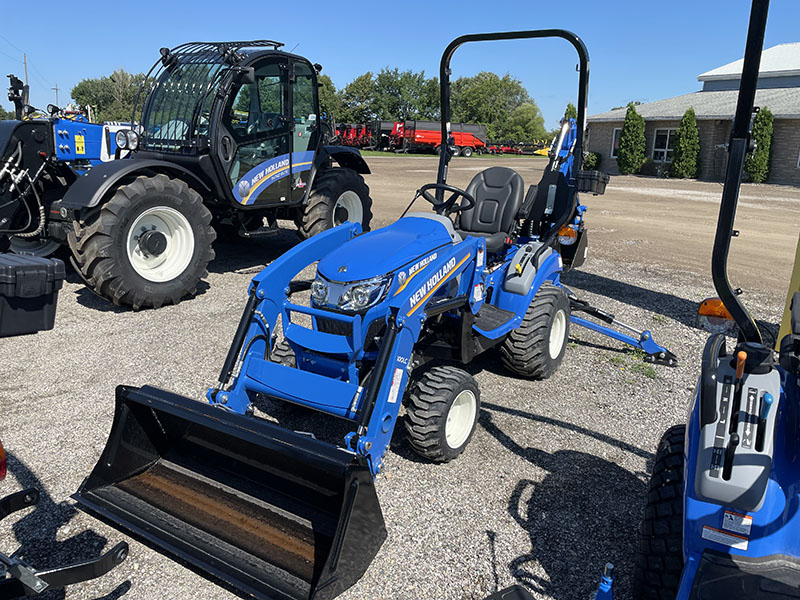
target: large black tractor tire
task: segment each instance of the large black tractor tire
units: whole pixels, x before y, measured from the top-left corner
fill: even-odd
[[[301,239],[307,239],[321,232],[348,221],[357,221],[361,223],[363,231],[368,231],[372,216],[371,208],[372,201],[369,195],[369,189],[361,175],[350,168],[329,168],[316,176],[307,204],[303,207],[296,220],[298,235]]]
[[[176,304],[184,297],[194,294],[201,279],[207,276],[207,265],[215,256],[212,246],[216,236],[211,225],[211,212],[204,206],[201,196],[183,181],[161,174],[152,176],[141,176],[117,189],[113,196],[89,219],[82,223],[75,222],[73,231],[68,236],[69,246],[84,278],[96,293],[120,306],[129,306],[136,310],[146,307],[157,308],[165,304]]]
[[[676,597],[683,567],[683,490],[685,425],[675,425],[666,431],[659,443],[651,477],[634,574],[634,598],[645,600],[672,600]]]
[[[537,379],[545,379],[554,373],[562,361],[566,348],[569,334],[570,316],[570,304],[566,292],[561,288],[545,282],[534,296],[519,327],[511,332],[503,343],[500,349],[502,361],[508,369],[520,376]]]
[[[480,392],[476,381],[470,374],[459,368],[451,366],[434,366],[416,379],[409,388],[405,402],[407,410],[405,425],[409,442],[416,453],[423,457],[436,462],[448,462],[462,453],[474,433],[480,409]]]

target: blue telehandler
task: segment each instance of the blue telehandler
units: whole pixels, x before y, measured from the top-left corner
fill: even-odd
[[[359,222],[349,222],[320,233],[285,253],[252,279],[245,307],[217,383],[207,392],[207,404],[152,387],[117,387],[114,423],[102,457],[75,497],[82,506],[260,599],[331,599],[360,579],[387,535],[374,484],[405,404],[404,428],[411,446],[422,458],[447,463],[463,452],[474,433],[480,409],[480,391],[475,378],[463,367],[480,354],[493,351],[514,375],[543,379],[552,374],[564,358],[570,323],[583,324],[570,313],[581,310],[615,323],[613,317],[581,302],[560,283],[563,269],[583,262],[586,240],[578,192],[602,193],[606,184],[604,174],[580,171],[588,82],[588,55],[582,40],[564,29],[469,35],[455,39],[446,49],[440,64],[442,148],[450,148],[450,59],[456,48],[468,42],[556,37],[571,43],[579,56],[578,116],[563,123],[541,181],[526,191],[521,175],[506,167],[491,167],[477,174],[465,190],[446,183],[450,151],[441,152],[437,181],[420,187],[411,203],[422,196],[434,211],[407,212],[392,225],[365,234]],[[345,422],[349,430],[340,446],[255,416],[265,401],[310,409]],[[643,349],[654,363],[674,364],[676,358],[644,331],[631,338],[614,332],[615,337]],[[614,330],[592,321],[594,329],[608,333]]]

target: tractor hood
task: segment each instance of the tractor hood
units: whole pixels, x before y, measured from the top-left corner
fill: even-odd
[[[454,242],[445,223],[429,218],[409,216],[400,219],[392,225],[355,237],[340,248],[324,257],[318,264],[318,273],[330,281],[343,282],[355,282],[394,272],[410,262],[422,259],[432,251],[442,246]]]

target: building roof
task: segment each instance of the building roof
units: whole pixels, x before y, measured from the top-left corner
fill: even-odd
[[[711,119],[733,119],[738,96],[738,90],[726,90],[724,91],[701,91],[635,106],[637,111],[646,120],[680,120],[687,109],[693,106],[698,120]],[[793,119],[800,119],[800,87],[786,88],[760,89],[756,91],[755,106],[769,108],[776,118]],[[589,122],[602,122],[623,121],[628,107],[624,107],[587,117]]]
[[[800,42],[780,44],[763,51],[759,71],[759,78],[779,77],[800,75]],[[708,81],[740,79],[743,66],[743,58],[698,75],[698,81],[704,82]]]

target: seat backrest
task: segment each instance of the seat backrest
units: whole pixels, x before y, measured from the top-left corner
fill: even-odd
[[[523,200],[524,183],[522,177],[511,168],[495,166],[487,169],[477,174],[465,190],[475,198],[475,207],[460,212],[458,229],[468,232],[491,234],[502,232],[510,233]]]
[[[530,208],[527,212],[527,217],[534,225],[535,233],[542,235],[559,219],[570,209],[570,197],[568,183],[564,174],[557,170],[553,172],[548,166],[536,190],[536,194]]]

